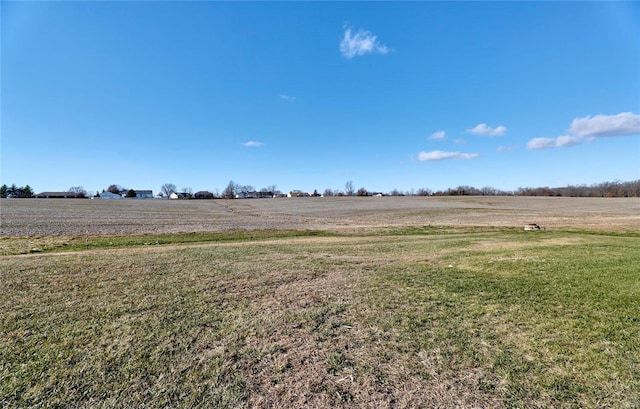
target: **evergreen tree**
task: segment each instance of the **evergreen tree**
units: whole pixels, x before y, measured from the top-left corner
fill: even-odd
[[[26,185],[22,190],[22,197],[27,198],[32,198],[33,196],[33,192],[32,188],[28,185]]]

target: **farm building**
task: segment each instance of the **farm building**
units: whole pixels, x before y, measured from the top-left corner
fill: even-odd
[[[194,194],[194,198],[197,199],[213,199],[214,197],[213,193],[206,191],[199,191]]]
[[[43,192],[38,194],[34,197],[39,198],[85,198],[85,195],[79,193],[73,192]]]

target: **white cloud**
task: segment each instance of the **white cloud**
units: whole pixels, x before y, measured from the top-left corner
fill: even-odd
[[[291,96],[283,94],[280,94],[279,96],[281,100],[288,102],[293,102],[297,99],[296,98],[295,96]]]
[[[527,144],[527,148],[531,150],[536,150],[550,148],[572,146],[576,145],[581,143],[581,139],[577,137],[569,135],[565,135],[555,138],[547,138],[543,137],[531,139]]]
[[[579,137],[610,137],[632,135],[640,134],[640,115],[629,112],[625,112],[615,115],[604,115],[588,116],[581,118],[575,118],[572,122],[569,131],[570,133]]]
[[[373,53],[386,54],[391,50],[385,45],[381,44],[377,41],[377,37],[368,31],[360,29],[353,35],[350,27],[345,27],[344,35],[342,40],[340,43],[340,51],[343,57],[350,59],[356,56],[360,56]]]
[[[574,136],[568,135],[562,135],[564,136],[560,136],[555,139],[556,146],[560,147],[569,146],[573,146],[578,144],[582,142],[581,141],[580,138]]]
[[[527,144],[527,149],[534,150],[544,149],[548,148],[555,147],[556,145],[555,139],[551,138],[546,138],[540,137],[538,138],[534,138],[530,140]]]
[[[604,115],[588,116],[581,118],[575,118],[572,122],[567,135],[563,135],[556,138],[533,138],[527,144],[527,148],[532,150],[549,148],[573,146],[581,143],[586,139],[588,140],[603,137],[611,137],[631,135],[640,135],[640,115],[629,112],[626,112],[615,115]]]
[[[243,146],[248,147],[260,147],[264,145],[264,143],[256,141],[249,141],[242,143]]]
[[[513,147],[507,146],[498,146],[496,149],[497,152],[508,152],[513,151],[517,148]]]
[[[448,152],[437,150],[429,152],[420,152],[417,159],[420,161],[438,161],[448,159],[465,159],[463,160],[472,159],[477,157],[480,155],[477,153],[470,153],[452,152]]]
[[[446,139],[446,132],[444,131],[437,131],[430,136],[429,139],[434,140],[442,140]]]
[[[468,133],[479,135],[490,136],[501,136],[505,134],[507,130],[506,126],[500,125],[495,128],[493,128],[482,122],[473,128],[467,130]]]

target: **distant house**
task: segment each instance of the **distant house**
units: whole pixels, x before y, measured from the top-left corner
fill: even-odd
[[[98,195],[100,196],[98,197],[94,197],[97,199],[121,199],[123,198],[122,195],[106,191],[104,191]]]
[[[253,194],[253,192],[240,192],[235,195],[236,200],[237,199],[252,199],[256,197]]]
[[[304,192],[299,190],[292,190],[288,195],[288,197],[311,197],[311,196],[308,192]]]
[[[270,191],[266,191],[262,190],[264,191],[254,192],[256,198],[273,198],[274,194]]]
[[[213,193],[206,191],[199,191],[194,194],[194,198],[197,199],[213,199],[214,197]]]
[[[169,199],[187,199],[192,197],[192,195],[186,192],[173,192],[169,197]]]
[[[236,194],[235,198],[240,199],[244,199],[265,198],[271,198],[273,197],[273,193],[269,191],[251,191],[249,192],[240,192]]]
[[[145,190],[127,189],[123,189],[118,193],[124,198],[148,199],[150,199],[154,198],[152,190]],[[135,193],[135,196],[127,196],[131,190]]]
[[[43,192],[38,194],[34,197],[39,198],[85,198],[85,195],[84,195],[80,193],[72,192]]]
[[[136,195],[135,198],[138,199],[151,199],[153,198],[153,194],[152,190],[135,190]]]

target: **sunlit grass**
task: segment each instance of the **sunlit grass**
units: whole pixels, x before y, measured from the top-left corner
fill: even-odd
[[[3,258],[0,270],[0,407],[284,407],[353,405],[375,407],[639,407],[640,399],[640,237],[574,232],[523,232],[510,229],[446,229],[426,227],[348,236],[321,237],[266,233],[199,238],[200,247],[173,245],[159,252],[138,243],[127,252],[109,252],[109,244],[101,243],[102,252]]]

